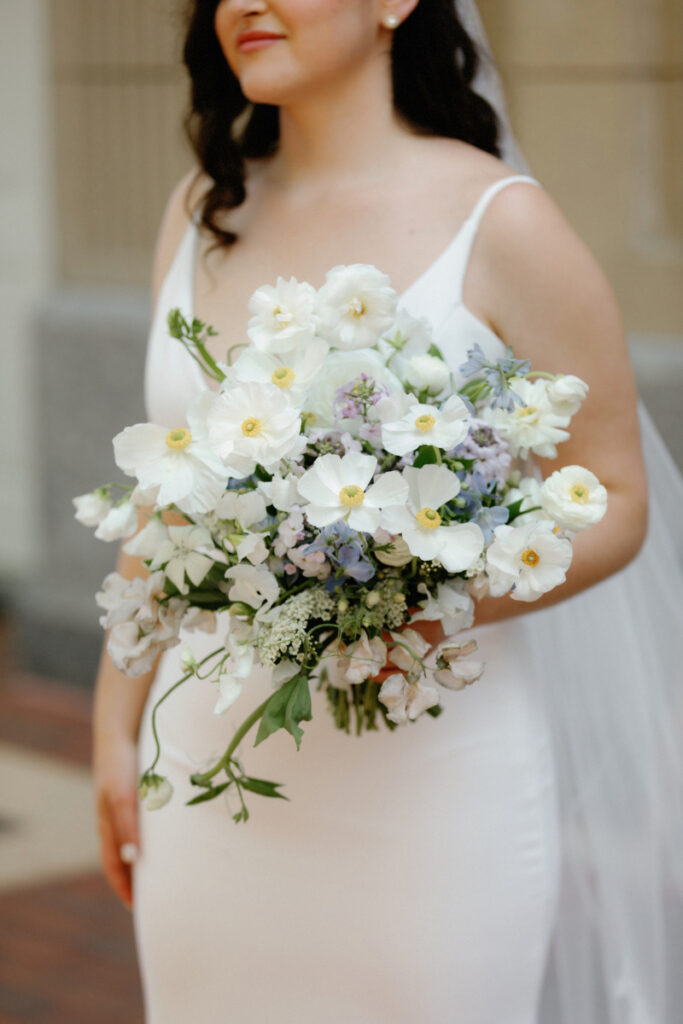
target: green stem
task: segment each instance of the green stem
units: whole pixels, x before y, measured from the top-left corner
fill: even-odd
[[[442,464],[442,457],[440,449],[436,446],[432,446],[435,454],[437,466]]]
[[[213,777],[224,768],[227,770],[234,752],[241,741],[254,725],[262,716],[271,698],[270,695],[247,717],[235,733],[231,742],[218,762],[210,769],[203,773],[194,774],[191,778],[192,782],[198,785],[202,785]]]

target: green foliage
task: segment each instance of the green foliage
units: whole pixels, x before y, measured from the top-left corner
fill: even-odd
[[[312,717],[310,690],[307,678],[302,674],[294,677],[282,684],[269,700],[262,715],[254,746],[260,743],[282,727],[292,735],[299,750],[303,731],[299,726],[300,721],[310,721]]]

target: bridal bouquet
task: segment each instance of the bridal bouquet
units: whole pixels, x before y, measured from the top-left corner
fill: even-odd
[[[312,720],[311,687],[323,688],[337,727],[349,731],[375,730],[379,720],[390,729],[440,712],[439,687],[459,690],[480,678],[484,664],[471,658],[477,643],[459,642],[457,633],[472,626],[474,600],[486,594],[530,602],[564,581],[575,533],[601,520],[606,508],[606,490],[589,470],[572,465],[542,480],[522,473],[530,453],[553,458],[588,389],[579,378],[537,372],[511,354],[493,361],[474,343],[459,371],[460,389],[425,320],[401,311],[388,277],[370,264],[333,267],[320,290],[292,278],[258,288],[250,300],[249,342],[231,365],[216,362],[206,347],[214,329],[196,319],[188,323],[177,308],[168,315],[169,332],[219,385],[200,392],[187,409],[186,421],[170,429],[150,422],[127,427],[113,441],[116,465],[138,481],[115,500],[113,484],[74,499],[77,517],[105,541],[131,536],[123,550],[142,558],[150,574],[130,581],[112,572],[97,595],[113,664],[131,677],[148,672],[160,652],[180,643],[179,630],[217,632],[216,650],[199,662],[185,643],[180,658],[185,674],[159,699],[151,716],[157,755],[139,779],[139,792],[149,808],[160,807],[173,795],[170,781],[154,771],[161,752],[155,724],[156,708],[193,674],[216,685],[215,714],[222,715],[239,699],[249,700],[249,676],[257,664],[272,674],[272,694],[248,714],[220,760],[190,778],[200,793],[187,803],[205,802],[234,786],[242,806],[234,820],[248,820],[245,792],[281,798],[280,783],[250,777],[235,753],[242,738],[256,725],[255,746],[282,728],[300,745],[303,722]],[[415,626],[422,621],[440,621],[447,639],[432,650]],[[139,506],[153,508],[147,525],[136,536]],[[183,516],[178,525],[167,524],[169,511]]]

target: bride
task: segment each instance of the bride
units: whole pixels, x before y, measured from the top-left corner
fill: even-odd
[[[664,667],[673,663],[676,564],[668,509],[680,508],[681,484],[644,410],[639,408],[619,311],[605,275],[539,182],[527,174],[516,150],[474,4],[436,0],[193,0],[184,49],[193,91],[188,126],[198,166],[171,194],[159,233],[154,268],[155,313],[148,344],[146,391],[148,419],[175,427],[191,395],[211,385],[164,329],[172,305],[215,326],[214,357],[245,343],[250,294],[279,275],[320,284],[327,269],[341,263],[370,262],[389,274],[405,314],[427,317],[455,372],[475,339],[496,358],[506,347],[544,370],[577,374],[591,387],[560,461],[587,465],[609,489],[609,510],[600,525],[579,536],[566,584],[531,605],[505,598],[477,602],[474,630],[487,673],[466,692],[446,695],[444,715],[400,732],[355,739],[337,731],[320,705],[298,754],[282,733],[248,754],[255,775],[286,779],[291,802],[264,801],[247,826],[235,826],[220,800],[188,810],[189,776],[212,749],[222,753],[245,709],[215,717],[209,685],[193,678],[159,709],[165,765],[178,796],[161,811],[138,813],[136,782],[151,753],[150,708],[180,672],[179,647],[166,652],[149,676],[128,680],[103,653],[94,702],[94,764],[103,867],[114,891],[133,912],[148,1024],[306,1022],[333,1024],[533,1024],[673,1024],[676,1001],[672,954],[683,932],[678,903],[681,894],[680,713]],[[269,686],[257,669],[244,691],[255,706]],[[128,576],[143,572],[139,559],[122,551],[118,569]],[[641,430],[650,480],[650,535],[645,543],[648,508]],[[538,459],[540,475],[558,467]]]

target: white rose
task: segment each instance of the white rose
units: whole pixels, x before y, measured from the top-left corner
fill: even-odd
[[[544,482],[540,492],[540,498],[543,508],[562,529],[573,531],[580,531],[600,521],[605,514],[607,503],[607,492],[593,473],[580,466],[572,465],[553,472]]]
[[[442,359],[426,354],[414,356],[406,360],[403,370],[404,379],[411,385],[419,391],[427,390],[433,396],[439,395],[450,383],[451,375],[448,366]]]
[[[563,375],[548,385],[547,393],[554,410],[560,415],[572,417],[578,411],[589,390],[589,386],[581,379],[573,375]]]

